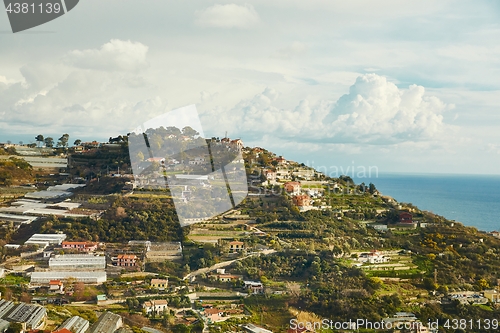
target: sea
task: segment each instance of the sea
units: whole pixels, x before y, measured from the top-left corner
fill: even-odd
[[[398,174],[394,173],[386,174],[381,173],[371,178],[353,178],[357,184],[364,182],[367,186],[371,181],[382,194],[391,196],[399,202],[411,203],[421,209],[443,216],[448,219],[460,222],[467,226],[472,226],[483,231],[500,231],[500,175],[466,175],[444,174]]]

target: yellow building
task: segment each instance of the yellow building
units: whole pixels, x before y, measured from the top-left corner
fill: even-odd
[[[160,289],[158,290],[163,290],[167,288],[168,286],[168,279],[152,279],[151,282],[151,288]]]
[[[495,290],[484,290],[483,293],[484,297],[488,299],[489,301],[493,303],[497,303],[500,302],[500,294]]]

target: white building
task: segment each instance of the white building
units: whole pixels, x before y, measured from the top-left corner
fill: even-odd
[[[167,300],[159,299],[161,300],[153,300],[144,302],[143,307],[147,315],[152,313],[157,314],[163,313],[163,312],[168,310],[168,304]]]
[[[14,307],[14,303],[12,301],[8,301],[3,299],[0,299],[0,318],[2,318]]]
[[[264,287],[262,283],[261,282],[251,281],[244,281],[244,288],[245,288],[252,294],[260,294],[264,293]]]
[[[39,329],[43,327],[45,322],[46,314],[46,309],[42,306],[23,303],[18,303],[12,310],[8,315],[2,318],[10,322],[15,322],[23,324],[23,327],[25,327],[25,330],[35,329]]]
[[[390,257],[385,255],[378,251],[372,251],[368,253],[363,253],[359,255],[358,261],[360,262],[374,264],[381,263],[385,263],[389,261],[390,261]]]
[[[249,323],[242,326],[242,327],[246,332],[251,333],[273,333],[272,331],[268,330],[253,324]]]
[[[53,270],[71,270],[76,269],[80,270],[84,269],[91,270],[105,269],[106,265],[106,258],[103,256],[97,256],[90,254],[69,254],[65,255],[57,255],[49,259],[49,267]]]
[[[89,327],[89,321],[81,317],[77,316],[73,316],[73,317],[68,318],[62,325],[58,327],[58,330],[65,329],[63,328],[67,329],[73,333],[85,333]]]
[[[34,234],[23,244],[28,245],[38,245],[42,247],[45,247],[49,245],[61,245],[61,244],[66,238],[66,234]]]
[[[110,312],[104,312],[92,326],[88,329],[87,333],[112,333],[122,326],[123,324],[121,316]]]
[[[63,280],[74,279],[78,282],[82,282],[88,284],[100,284],[106,282],[107,275],[105,271],[97,271],[93,272],[83,271],[53,271],[49,272],[33,272],[31,276],[31,285],[48,285],[51,280]]]

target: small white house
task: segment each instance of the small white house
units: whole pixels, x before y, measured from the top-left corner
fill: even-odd
[[[163,313],[163,312],[168,310],[168,304],[167,300],[159,299],[161,300],[153,300],[144,302],[143,307],[147,315],[148,314],[158,314]]]

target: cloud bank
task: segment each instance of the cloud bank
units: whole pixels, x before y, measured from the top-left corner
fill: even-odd
[[[55,61],[59,63],[31,63],[23,66],[20,70],[23,80],[16,83],[3,78],[0,84],[0,131],[12,131],[13,127],[20,126],[20,133],[38,133],[41,128],[48,133],[73,131],[76,135],[92,136],[99,132],[122,133],[134,127],[133,119],[139,119],[164,112],[166,107],[166,100],[147,92],[147,82],[142,76],[147,66],[147,55],[148,47],[140,43],[114,39],[97,49],[73,50]]]
[[[443,113],[453,108],[453,104],[447,104],[436,97],[427,94],[423,86],[412,85],[405,89],[401,89],[383,77],[376,74],[366,74],[358,77],[347,93],[334,102],[328,101],[321,101],[313,105],[305,98],[294,109],[281,109],[273,104],[279,94],[269,87],[249,100],[242,101],[228,110],[215,109],[207,111],[204,115],[205,122],[210,125],[210,118],[218,116],[220,120],[216,125],[255,139],[265,134],[277,136],[277,138],[298,140],[304,142],[385,144],[428,141],[440,137],[448,131],[452,130],[451,126],[443,122]]]

